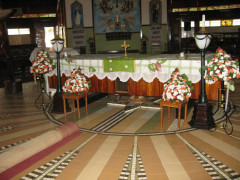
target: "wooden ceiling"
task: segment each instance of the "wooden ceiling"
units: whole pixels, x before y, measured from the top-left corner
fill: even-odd
[[[22,12],[25,14],[29,14],[48,13],[56,13],[57,5],[58,0],[0,0],[2,9],[3,9],[22,8]]]
[[[28,13],[29,12],[33,13],[40,12],[38,13],[56,12],[57,2],[59,0],[0,0],[1,5],[3,9],[18,8],[23,8],[24,13]],[[202,7],[209,6],[222,5],[239,4],[240,2],[239,0],[167,0],[169,5],[173,8],[195,7]]]
[[[240,0],[167,0],[169,4],[172,8],[178,8],[195,7],[203,7],[210,6],[223,5],[240,4]]]
[[[181,20],[185,21],[199,20],[202,18],[202,14],[205,14],[207,20],[227,19],[239,19],[240,17],[239,8],[234,8],[236,9],[213,10],[209,11],[190,11],[174,13],[170,13],[169,18],[175,20]],[[226,6],[233,4],[240,4],[240,0],[168,0],[168,6],[170,10],[174,8],[180,8],[199,7],[207,7],[211,6],[228,5]]]
[[[23,14],[44,13],[56,13],[57,6],[57,2],[62,0],[0,0],[0,6],[3,9],[22,8],[22,12]],[[169,8],[173,8],[200,7],[223,5],[240,4],[240,0],[167,0]],[[222,15],[227,18],[230,16],[231,17],[236,17],[238,18],[240,16],[239,9],[234,9],[236,10],[231,10],[227,12],[222,13],[222,11],[220,14],[215,12],[206,12],[210,15],[207,17],[212,19],[216,18],[216,15],[222,16]],[[195,18],[192,16],[200,16],[202,12],[191,12],[187,13],[178,13],[173,16],[177,15],[177,18],[182,17],[187,18],[191,18],[187,16],[191,15],[192,18]]]

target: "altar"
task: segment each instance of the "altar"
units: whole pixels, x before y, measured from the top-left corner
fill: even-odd
[[[122,55],[124,54],[90,54],[86,55],[71,56],[71,62],[61,59],[62,84],[63,84],[74,68],[80,67],[88,79],[92,84],[90,91],[94,92],[132,95],[153,96],[161,97],[163,90],[163,85],[170,77],[175,68],[178,68],[181,74],[185,73],[195,86],[191,98],[198,99],[200,91],[200,80],[201,78],[199,69],[201,68],[200,54],[187,54],[184,58],[179,57],[179,54],[130,54],[127,58]],[[219,82],[214,84],[206,84],[206,91],[209,100],[217,100],[217,91],[220,86]],[[47,74],[47,91],[49,91],[57,86],[57,69]],[[150,69],[149,66],[158,62],[163,62],[160,69],[155,71]],[[214,54],[207,54],[205,59],[212,58]],[[126,87],[124,91],[121,88],[121,83],[125,83]]]

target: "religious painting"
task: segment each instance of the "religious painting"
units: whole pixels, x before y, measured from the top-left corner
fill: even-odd
[[[100,34],[100,33],[121,32],[140,32],[141,25],[141,21],[140,16],[141,18],[140,7],[140,0],[93,0],[94,22],[94,29],[95,33]]]
[[[161,4],[160,0],[151,0],[150,5],[150,23],[153,24],[161,24]]]
[[[72,22],[73,29],[74,28],[79,27],[83,27],[83,17],[82,4],[77,1],[75,1],[71,6]]]

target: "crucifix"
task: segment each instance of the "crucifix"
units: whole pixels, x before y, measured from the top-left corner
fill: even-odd
[[[123,27],[127,25],[122,25],[120,21],[119,20],[119,16],[117,15],[115,19],[116,19],[115,23],[112,25],[108,27],[113,27],[116,29],[114,30],[119,30]]]
[[[127,48],[131,46],[125,42],[127,41],[125,40],[124,39],[124,44],[120,46],[123,47],[125,50],[125,57],[127,57]]]

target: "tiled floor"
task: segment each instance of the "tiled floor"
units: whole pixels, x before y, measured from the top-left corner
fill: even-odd
[[[79,120],[77,112],[69,112],[66,119],[63,114],[54,114],[49,111],[45,114],[42,110],[35,107],[34,102],[39,93],[39,86],[35,85],[31,82],[23,84],[23,92],[15,95],[6,94],[3,88],[0,89],[0,136],[1,154],[8,149],[46,132],[62,123],[70,121],[74,121],[79,125],[80,129],[83,133],[65,144],[43,158],[34,163],[24,170],[15,175],[12,179],[42,179],[46,178],[53,179],[69,180],[82,179],[86,180],[91,179],[101,179],[105,180],[122,179],[148,179],[152,180],[167,179],[172,179],[176,180],[185,179],[240,179],[240,100],[239,93],[240,81],[236,80],[236,92],[230,92],[230,96],[231,102],[237,107],[230,118],[234,128],[233,134],[229,136],[220,127],[213,132],[206,130],[199,130],[193,129],[186,123],[182,123],[181,130],[186,131],[177,131],[175,119],[175,110],[172,110],[171,120],[164,119],[164,127],[160,129],[160,111],[157,104],[154,103],[154,98],[149,98],[148,105],[155,108],[150,109],[143,106],[130,112],[125,112],[124,106],[107,105],[108,101],[114,102],[108,98],[101,99],[88,105],[89,113],[85,114],[85,108],[81,108],[81,116]],[[214,116],[217,121],[224,119],[223,112],[221,110]],[[189,107],[187,121],[191,120],[192,112],[193,108]],[[121,103],[126,102],[126,96],[120,99]],[[165,117],[167,112],[164,111]]]

